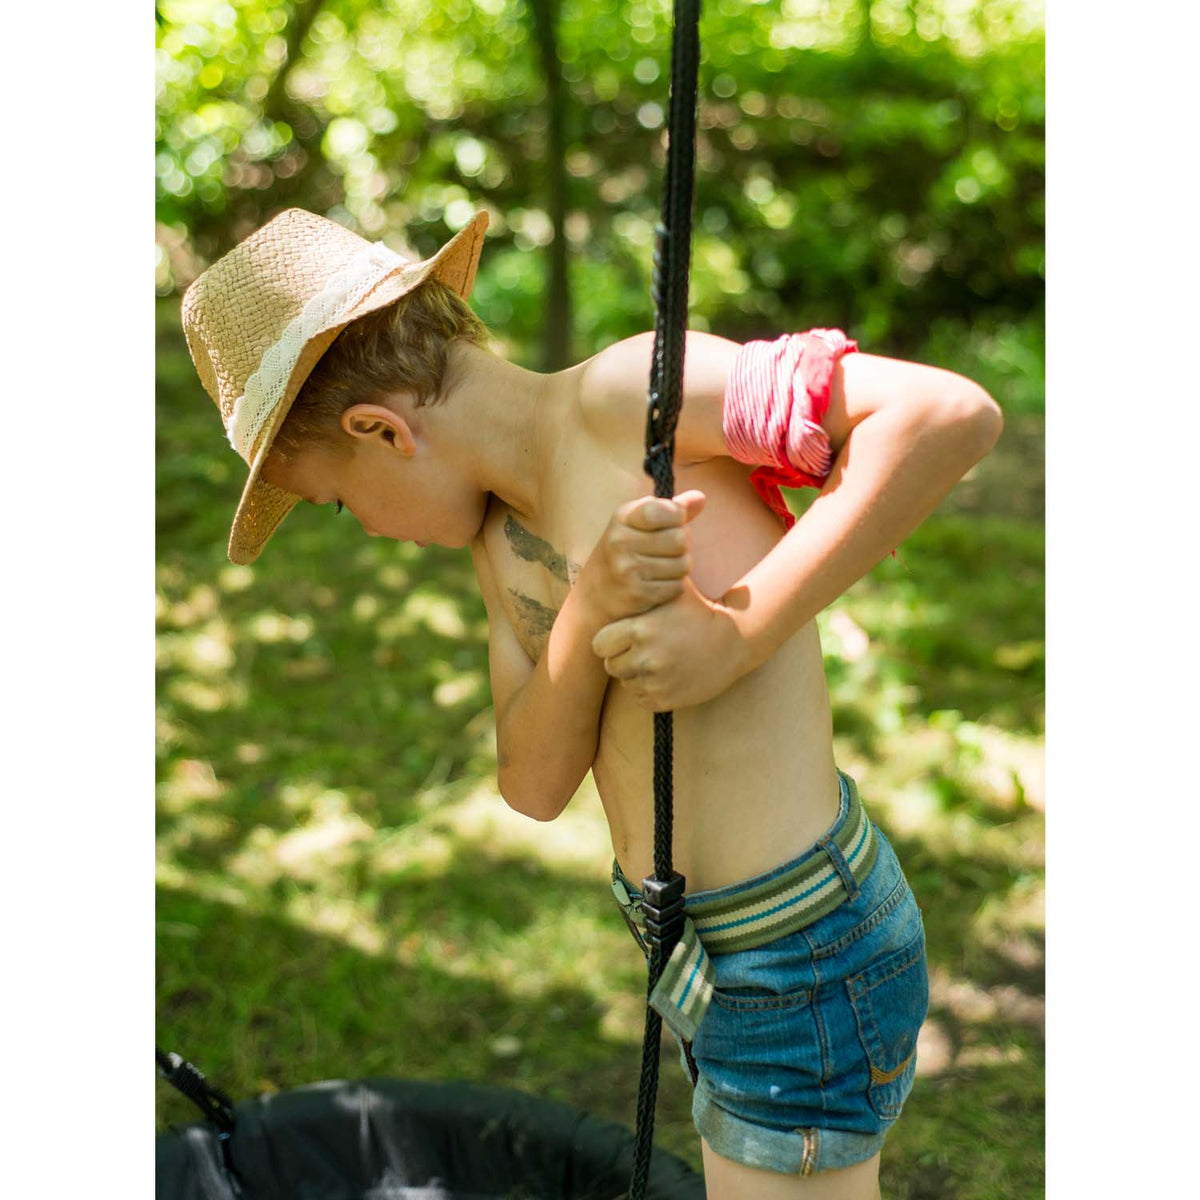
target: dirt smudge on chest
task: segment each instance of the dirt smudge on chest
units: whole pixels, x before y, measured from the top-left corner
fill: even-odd
[[[580,569],[579,564],[571,563],[548,542],[534,534],[516,521],[509,513],[506,518],[504,529],[505,536],[514,554],[525,561],[539,563],[563,583],[572,584]]]
[[[535,645],[540,648],[548,637],[559,610],[522,593],[514,588],[509,588],[508,592],[514,598],[517,616],[521,627],[520,631],[529,644]]]

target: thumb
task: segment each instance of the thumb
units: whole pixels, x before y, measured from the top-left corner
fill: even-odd
[[[703,511],[706,503],[706,495],[698,490],[692,489],[686,492],[676,495],[673,500],[683,511],[683,518],[685,523],[690,522]]]

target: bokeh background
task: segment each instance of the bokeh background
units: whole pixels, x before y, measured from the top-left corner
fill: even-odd
[[[662,176],[670,16],[667,0],[252,0],[161,0],[157,7],[156,232],[158,463],[158,1036],[239,1098],[324,1078],[383,1075],[475,1079],[521,1087],[632,1125],[641,1033],[643,965],[604,884],[611,848],[590,777],[559,821],[543,826],[509,811],[497,793],[484,612],[466,552],[369,541],[349,521],[300,505],[259,565],[234,568],[223,557],[228,525],[245,474],[191,368],[178,326],[179,293],[206,265],[281,208],[300,204],[408,253],[429,254],[482,206],[493,216],[472,304],[495,333],[497,349],[532,369],[557,369],[653,324],[648,282]],[[898,848],[925,913],[934,985],[917,1086],[884,1156],[883,1185],[889,1197],[1004,1198],[1041,1194],[1043,1151],[1043,538],[1044,38],[1041,5],[1020,0],[710,0],[704,5],[690,326],[741,340],[819,325],[843,326],[866,350],[934,363],[980,380],[1007,415],[1002,440],[918,532],[819,618],[835,709],[836,752]],[[656,1136],[699,1168],[687,1082],[666,1053]],[[193,1118],[186,1102],[159,1084],[159,1126]]]

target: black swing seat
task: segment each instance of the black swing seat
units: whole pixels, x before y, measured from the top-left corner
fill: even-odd
[[[156,1200],[617,1200],[626,1196],[632,1167],[634,1136],[628,1129],[552,1101],[507,1089],[471,1083],[375,1079],[318,1083],[235,1105],[236,1123],[224,1146],[216,1127],[205,1121],[173,1128],[156,1138]],[[705,1200],[704,1179],[677,1157],[657,1149],[653,1152],[646,1200]]]

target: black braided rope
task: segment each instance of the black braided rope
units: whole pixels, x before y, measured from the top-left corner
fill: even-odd
[[[667,158],[661,221],[657,233],[652,289],[656,315],[647,413],[645,470],[654,480],[656,497],[671,498],[674,493],[674,435],[682,402],[683,363],[687,320],[695,148],[695,129],[699,52],[699,0],[674,0]],[[678,902],[662,907],[670,915],[657,934],[653,931],[651,896],[660,891],[666,898],[683,896],[684,880],[672,869],[673,807],[673,721],[671,711],[653,713],[655,742],[654,759],[655,822],[654,835],[654,876],[643,881],[643,894],[651,923],[648,927],[649,954],[647,1000],[653,991],[682,929],[682,905]],[[662,1017],[647,1003],[632,1176],[628,1200],[644,1200],[650,1167],[660,1054]]]

